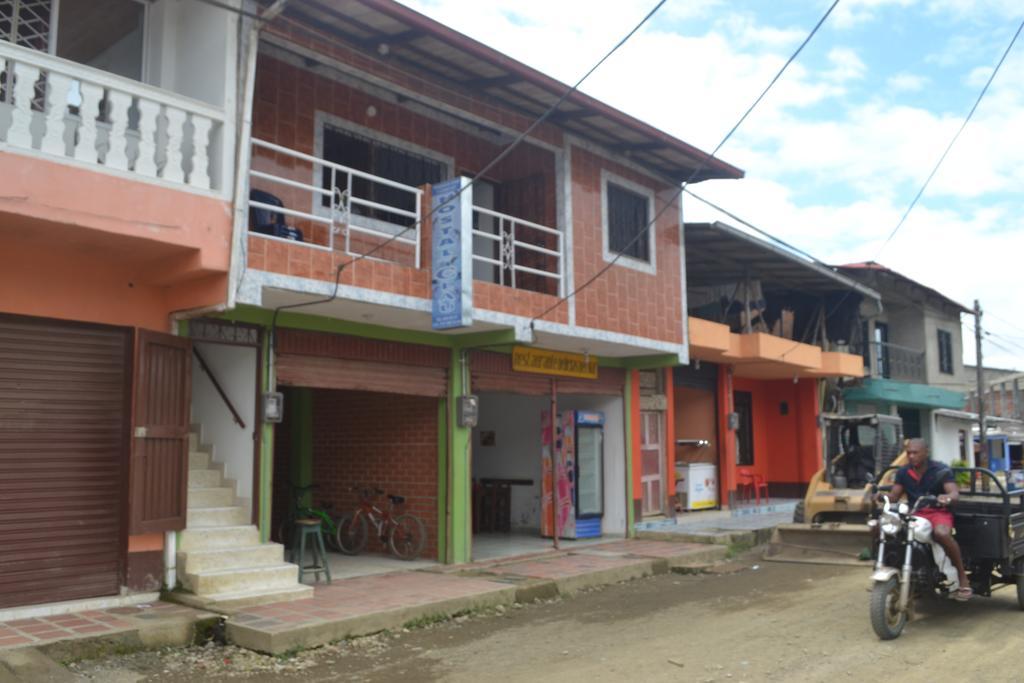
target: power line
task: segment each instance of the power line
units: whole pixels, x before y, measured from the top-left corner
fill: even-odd
[[[411,231],[418,230],[424,221],[431,218],[442,208],[453,202],[503,159],[545,121],[604,63],[630,39],[660,10],[667,0],[660,0],[649,12],[592,67],[538,118],[523,131],[491,161],[472,177],[469,182],[443,202],[432,208],[426,216],[422,217],[368,251],[353,257],[336,267],[334,287],[330,296],[307,302],[283,305],[275,308],[271,326],[271,340],[276,337],[276,321],[281,310],[297,308],[334,301],[339,290],[342,271],[348,266],[370,257],[385,247]]]
[[[952,138],[919,190],[897,224],[879,249],[879,256],[903,225],[907,217],[916,205],[951,150],[970,121],[1019,36],[1024,28],[1024,21],[1022,21],[1010,42],[1003,53],[978,96],[969,112],[959,128]]]
[[[989,78],[979,94],[961,126],[951,140],[921,187],[918,191],[894,228],[878,251],[874,259],[877,263],[881,253],[905,222],[907,217],[916,205],[951,149],[973,116],[993,81],[1024,28],[1024,21],[1022,21],[1001,56]],[[850,294],[848,290],[825,316],[826,320],[836,313]],[[796,344],[780,356],[784,358],[800,345]]]
[[[824,262],[805,251],[760,228],[717,204],[697,194],[687,187],[685,192],[699,201],[720,212],[744,226],[755,231],[769,240],[773,241],[799,255],[804,257],[817,264],[831,270],[834,267]]]
[[[531,319],[530,325],[544,317],[591,285],[619,261],[618,260],[636,244],[640,238],[645,237],[660,218],[681,195],[686,188],[717,154],[749,116],[814,36],[840,1],[834,0],[830,6],[811,31],[758,96],[713,150],[705,155],[700,163],[648,223],[606,264],[598,272],[536,316]]]
[[[446,200],[430,210],[428,214],[376,246],[368,252],[355,256],[348,261],[338,266],[339,270],[371,256],[411,231],[417,230],[425,220],[432,218],[440,209],[455,201],[505,158],[538,127],[543,123],[601,66],[640,30],[661,8],[668,0],[661,0],[621,39],[573,85],[567,90],[539,117],[524,130],[493,159],[475,174],[468,182]]]

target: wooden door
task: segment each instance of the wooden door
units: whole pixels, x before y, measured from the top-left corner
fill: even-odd
[[[136,534],[182,530],[186,522],[191,384],[191,341],[185,338],[141,330],[137,334],[136,353],[136,372],[130,487],[131,533]]]
[[[665,491],[664,463],[665,459],[664,438],[664,414],[660,411],[641,411],[641,455],[642,515],[659,515],[664,511]]]

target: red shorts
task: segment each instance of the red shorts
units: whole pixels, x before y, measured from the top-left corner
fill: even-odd
[[[929,520],[933,527],[940,525],[944,525],[951,529],[954,527],[953,516],[947,509],[935,508],[930,508],[919,509],[914,515]]]

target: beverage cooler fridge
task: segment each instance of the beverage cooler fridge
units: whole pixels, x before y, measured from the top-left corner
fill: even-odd
[[[546,411],[542,417],[542,536],[554,537],[556,522],[558,537],[569,539],[601,537],[602,518],[604,513],[603,442],[604,414],[597,411],[569,411],[557,416],[555,443],[552,450],[550,411]],[[553,515],[552,509],[557,499],[557,509]]]

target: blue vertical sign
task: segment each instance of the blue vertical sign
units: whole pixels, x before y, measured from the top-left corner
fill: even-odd
[[[472,276],[471,195],[469,191],[458,194],[460,190],[469,181],[464,178],[455,178],[432,186],[432,253],[432,327],[439,330],[466,327],[472,325]]]

